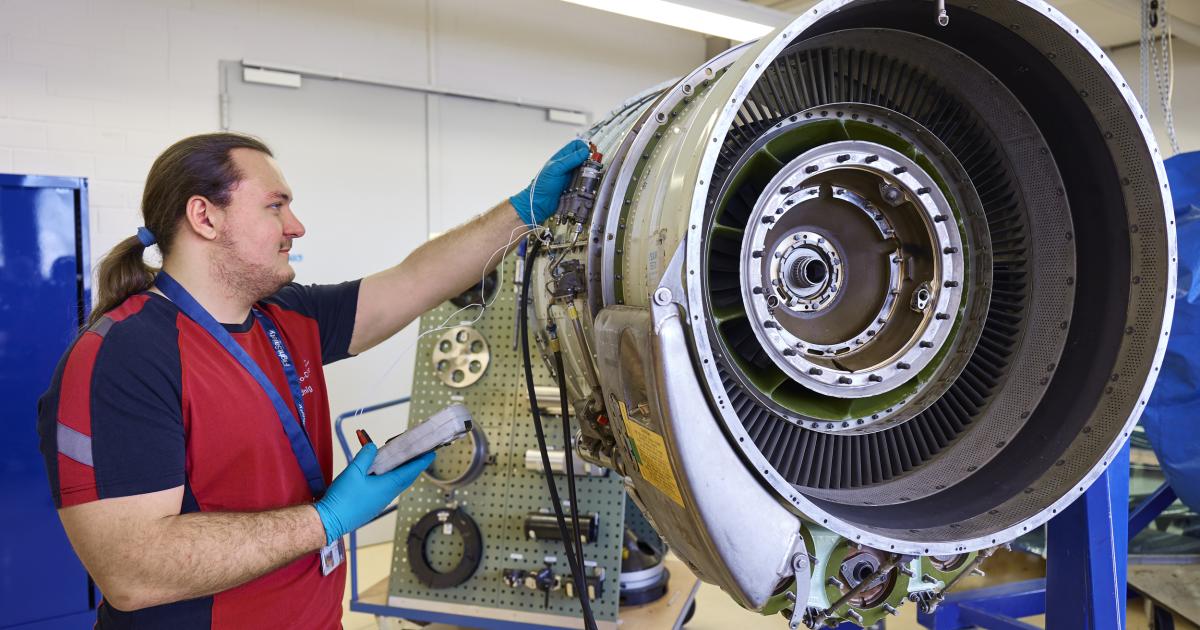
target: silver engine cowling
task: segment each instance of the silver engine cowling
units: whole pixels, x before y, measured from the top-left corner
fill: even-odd
[[[771,612],[787,594],[790,608],[865,624],[922,584],[944,589],[985,553],[1042,524],[1080,495],[1111,461],[1143,409],[1165,351],[1175,290],[1175,236],[1164,169],[1148,123],[1125,81],[1099,47],[1056,9],[1039,0],[949,2],[950,25],[939,26],[928,2],[909,0],[826,0],[774,35],[726,51],[687,76],[630,100],[587,133],[604,158],[567,195],[535,266],[532,315],[559,338],[583,456],[625,474],[630,492],[679,556],[703,579],[718,584],[746,608]]]

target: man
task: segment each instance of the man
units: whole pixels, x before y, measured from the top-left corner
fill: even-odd
[[[331,425],[322,365],[365,351],[392,336],[425,312],[477,282],[490,257],[527,224],[543,222],[588,151],[584,142],[572,141],[550,160],[528,188],[466,224],[420,247],[397,266],[356,281],[326,286],[295,285],[287,252],[306,230],[291,209],[293,195],[267,146],[252,138],[235,134],[210,134],[184,139],[166,150],[151,167],[143,198],[144,227],[114,248],[99,265],[99,302],[86,329],[64,356],[39,407],[39,433],[54,497],[71,543],[104,594],[97,627],[169,627],[173,629],[221,627],[338,627],[346,572],[335,552],[344,534],[368,522],[412,482],[433,459],[432,453],[382,475],[365,475],[377,450],[369,443],[331,484]],[[164,259],[161,273],[142,263],[143,249],[157,242]]]

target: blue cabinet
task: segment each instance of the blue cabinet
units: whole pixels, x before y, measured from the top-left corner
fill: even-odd
[[[0,521],[0,628],[29,624],[42,627],[91,627],[99,597],[69,544],[53,505],[36,431],[37,400],[47,388],[59,359],[79,331],[90,303],[90,256],[88,248],[87,187],[85,179],[0,174],[0,436],[0,495],[4,511]]]

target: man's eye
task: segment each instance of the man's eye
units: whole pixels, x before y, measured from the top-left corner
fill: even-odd
[[[281,203],[274,203],[269,206],[269,207],[277,210],[281,209],[283,204]]]

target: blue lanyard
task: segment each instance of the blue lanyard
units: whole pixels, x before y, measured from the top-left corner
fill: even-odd
[[[299,381],[293,362],[280,334],[272,322],[256,309],[252,309],[256,319],[263,327],[281,364],[288,381],[299,417],[298,421],[280,394],[260,367],[234,339],[231,334],[206,311],[180,284],[164,271],[160,271],[155,282],[158,287],[183,313],[207,332],[231,354],[259,384],[274,406],[293,452],[315,499],[324,495],[326,485],[312,445],[304,429],[305,413]]]

